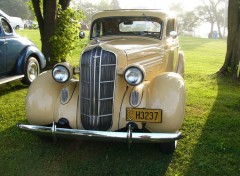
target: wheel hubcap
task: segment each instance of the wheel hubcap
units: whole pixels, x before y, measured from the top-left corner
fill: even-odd
[[[38,75],[38,67],[36,63],[33,62],[29,64],[28,67],[28,71],[27,74],[28,72],[28,77],[30,81],[33,81]]]

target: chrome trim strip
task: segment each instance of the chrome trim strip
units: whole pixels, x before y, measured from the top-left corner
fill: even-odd
[[[101,92],[100,94],[101,90],[101,81],[102,73],[101,75],[102,69],[102,56],[103,50],[101,49],[100,57],[99,58],[99,63],[100,61],[99,66],[99,73],[98,77],[99,75],[98,90],[98,108],[97,113],[99,116],[100,112],[101,98]]]
[[[99,99],[99,101],[102,100],[109,100],[114,98],[112,97],[108,97],[110,98],[103,98]],[[112,115],[112,114],[111,113],[111,115]]]
[[[21,129],[25,131],[53,136],[54,137],[66,137],[75,138],[86,139],[93,140],[91,139],[110,141],[125,141],[130,143],[135,142],[157,143],[164,142],[168,142],[180,139],[181,137],[181,132],[171,133],[140,133],[132,132],[132,130],[130,126],[127,132],[119,132],[103,131],[81,130],[75,129],[57,128],[55,123],[54,122],[52,127],[40,126],[36,125],[32,125],[18,124],[17,126]]]
[[[99,83],[112,83],[116,81],[114,80],[110,81],[102,81]]]

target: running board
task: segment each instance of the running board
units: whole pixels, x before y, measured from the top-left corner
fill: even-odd
[[[21,79],[25,76],[23,75],[13,75],[15,76],[12,75],[10,76],[3,77],[1,78],[0,76],[0,86],[1,84],[5,84],[5,83],[17,80]]]

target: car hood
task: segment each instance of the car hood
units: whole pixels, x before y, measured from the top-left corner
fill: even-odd
[[[139,38],[140,37],[136,38],[118,38],[106,41],[101,41],[100,44],[103,48],[108,48],[112,50],[114,52],[119,52],[119,50],[125,53],[127,58],[127,60],[133,60],[137,58],[141,58],[146,57],[151,55],[160,54],[161,51],[163,51],[163,45],[161,41],[161,40],[154,39],[150,38],[143,37]]]

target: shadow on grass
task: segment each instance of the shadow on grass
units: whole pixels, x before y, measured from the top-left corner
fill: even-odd
[[[240,84],[228,79],[218,79],[218,92],[215,103],[213,105],[211,111],[208,116],[197,144],[196,145],[192,155],[191,164],[185,174],[186,175],[239,175],[240,171],[240,140],[239,136],[240,132]]]
[[[61,139],[54,143],[43,142],[34,135],[21,131],[17,127],[13,126],[0,133],[1,139],[2,141],[0,157],[3,162],[0,163],[0,175],[91,175],[115,175],[165,175],[172,158],[172,155],[165,155],[160,153],[157,144],[133,144],[129,150],[127,143],[100,142],[92,141],[70,140],[65,140]]]
[[[15,81],[1,85],[0,86],[0,96],[8,94],[11,92],[17,91],[20,90],[27,88],[28,88],[28,86],[23,84],[19,81]]]

